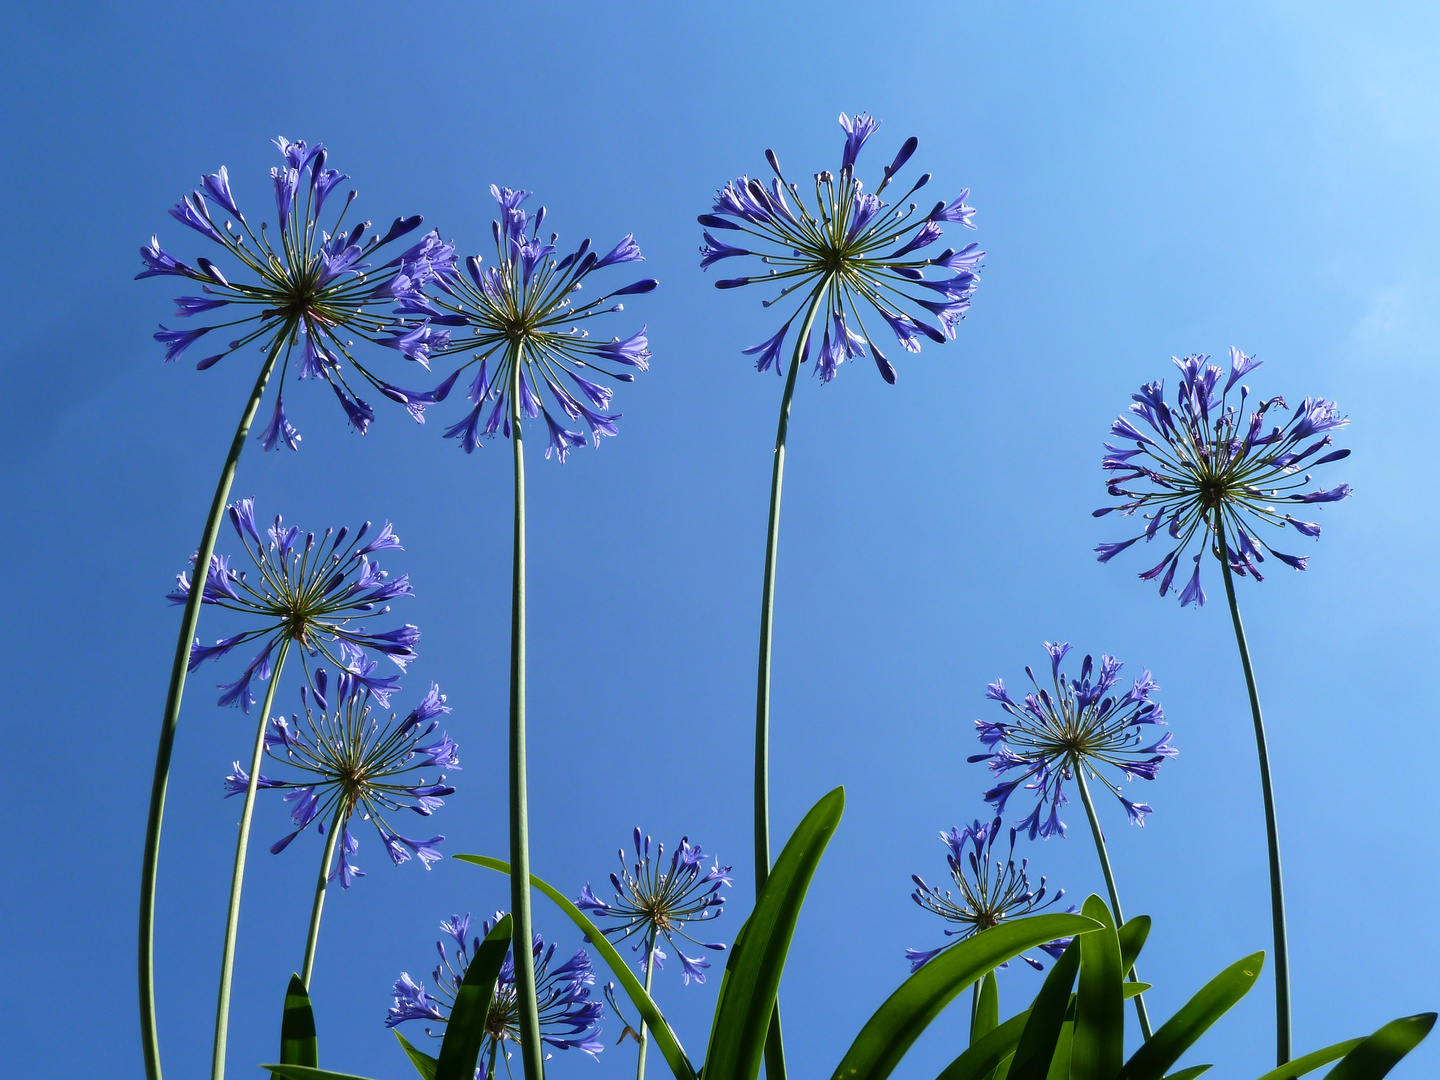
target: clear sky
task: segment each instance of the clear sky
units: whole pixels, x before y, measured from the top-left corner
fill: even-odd
[[[698,214],[728,177],[763,171],[767,146],[797,175],[839,165],[841,110],[881,117],[872,165],[913,132],[938,191],[970,186],[987,269],[958,341],[902,357],[893,389],[865,363],[799,386],[791,429],[775,646],[774,825],[777,842],[826,789],[846,784],[849,808],[810,892],[782,990],[793,1075],[826,1076],[863,1020],[906,973],[903,949],[938,944],[941,928],[908,900],[910,873],[944,874],[938,831],[982,813],[983,766],[966,764],[986,682],[1036,662],[1046,638],[1152,670],[1181,753],[1144,792],[1156,810],[1143,832],[1103,804],[1127,913],[1155,917],[1142,969],[1163,1017],[1224,965],[1270,941],[1264,842],[1245,690],[1223,605],[1184,610],[1135,579],[1136,558],[1097,565],[1100,440],[1140,382],[1174,375],[1169,356],[1239,347],[1262,357],[1256,391],[1338,399],[1355,455],[1329,472],[1356,495],[1326,510],[1310,570],[1239,585],[1270,726],[1290,903],[1297,1049],[1310,1049],[1439,1004],[1435,803],[1436,432],[1440,138],[1440,26],[1433,6],[1276,4],[489,5],[97,3],[21,0],[0,43],[4,292],[17,302],[3,347],[2,448],[12,666],[0,948],[13,988],[0,1043],[0,1072],[15,1076],[142,1076],[134,994],[134,920],[146,797],[178,614],[162,599],[193,547],[255,360],[236,356],[208,372],[164,362],[151,333],[172,311],[167,283],[131,281],[152,231],[184,257],[204,244],[165,215],[201,174],[226,164],[241,202],[268,210],[275,135],[325,142],[375,222],[418,211],[465,253],[489,248],[490,182],[535,190],[564,238],[636,236],[662,289],[629,305],[649,327],[653,369],[619,394],[621,436],[530,471],[532,823],[535,871],[569,891],[602,879],[634,824],[671,843],[684,833],[736,865],[735,905],[718,926],[729,941],[750,901],[750,760],[756,618],[778,383],[738,354],[775,326],[754,295],[716,292],[697,266]],[[385,565],[411,574],[417,595],[400,610],[424,632],[406,699],[436,679],[449,696],[464,769],[437,823],[449,851],[503,854],[510,472],[502,442],[468,456],[390,407],[361,439],[324,394],[299,385],[286,397],[302,450],[244,457],[234,492],[307,528],[389,518],[407,547]],[[214,705],[215,665],[190,681],[162,849],[158,944],[160,1031],[168,1076],[204,1074],[238,802],[221,800],[221,780],[251,739],[250,720]],[[391,868],[372,835],[362,835],[363,881],[330,897],[314,983],[322,1065],[388,1080],[413,1075],[382,1022],[398,972],[429,973],[440,918],[504,905],[504,880],[456,862]],[[286,815],[275,798],[258,806],[236,984],[230,1073],[274,1059],[284,981],[299,963],[319,843],[312,835],[272,858]],[[1213,1076],[1251,1080],[1272,1054],[1268,977],[1186,1060],[1218,1062]],[[1031,866],[1076,899],[1104,888],[1077,803],[1069,838],[1030,845]],[[686,989],[666,970],[655,991],[687,1045],[700,1052],[718,979]],[[931,1077],[959,1050],[965,1023],[956,1007],[917,1044],[901,1075]],[[600,1079],[634,1074],[631,1047],[552,1061],[552,1076]],[[1039,978],[1024,968],[1001,974],[1002,1010],[1030,997]],[[1435,1038],[1393,1075],[1418,1079],[1440,1069]],[[571,950],[577,936],[542,904],[536,926]]]

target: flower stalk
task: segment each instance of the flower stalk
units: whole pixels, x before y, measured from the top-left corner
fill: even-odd
[[[302,981],[309,993],[323,908],[334,852],[347,809],[345,803],[341,802],[337,806],[324,849],[312,909],[301,975]]]

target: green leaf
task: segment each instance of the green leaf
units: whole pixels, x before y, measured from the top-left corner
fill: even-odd
[[[1045,1080],[1067,1080],[1070,1076],[1070,1066],[1074,1025],[1073,1021],[1067,1020],[1062,1026]]]
[[[1145,915],[1130,918],[1119,928],[1118,934],[1124,971],[1128,974],[1133,967],[1148,937],[1151,927],[1151,918]]]
[[[1158,1080],[1203,1033],[1251,989],[1259,975],[1265,958],[1263,952],[1257,952],[1234,963],[1212,979],[1163,1025],[1153,1035],[1129,1060],[1120,1074],[1120,1080]]]
[[[1030,1014],[1028,1010],[998,1025],[977,1039],[938,1076],[937,1080],[982,1080],[998,1067],[1001,1061],[1013,1054]]]
[[[481,1049],[486,1037],[486,1028],[498,975],[511,945],[512,933],[511,916],[507,915],[499,920],[482,942],[469,964],[450,1011],[436,1066],[435,1080],[473,1080]]]
[[[314,1067],[318,1066],[318,1046],[311,1002],[305,986],[298,974],[292,974],[286,994],[282,1018],[280,1056],[281,1063]]]
[[[416,1048],[397,1030],[392,1030],[412,1063],[424,1080],[435,1080],[438,1062],[435,1057]]]
[[[755,1080],[758,1074],[787,952],[808,887],[820,859],[844,812],[844,788],[836,788],[820,799],[795,829],[774,865],[739,940],[731,952],[713,1022],[704,1070],[706,1080]]]
[[[285,1080],[368,1080],[363,1077],[295,1064],[265,1064],[260,1067]]]
[[[1345,1056],[1326,1076],[1325,1080],[1380,1080],[1426,1036],[1436,1022],[1437,1014],[1430,1012],[1394,1020],[1384,1025],[1365,1039]]]
[[[1109,910],[1098,896],[1092,895],[1083,903],[1082,914],[1101,923],[1103,928],[1080,938],[1081,966],[1076,997],[1075,1023],[1070,1067],[1073,1080],[1114,1080],[1123,1060],[1124,1018],[1122,984],[1123,971],[1119,942]]]
[[[1123,998],[1127,1000],[1140,995],[1148,991],[1153,988],[1152,984],[1141,982],[1127,982],[1123,984],[1122,993]]]
[[[980,985],[980,990],[972,1018],[970,1041],[972,1045],[999,1026],[998,988],[993,970],[986,974]]]
[[[649,1029],[649,1037],[662,1054],[677,1080],[697,1080],[697,1075],[670,1026],[627,964],[601,932],[574,903],[548,883],[532,873],[531,884],[549,898],[584,934],[589,947],[605,962],[629,997]],[[452,857],[508,875],[510,868],[508,862],[484,856],[461,854]]]
[[[1194,1080],[1212,1067],[1212,1065],[1207,1063],[1188,1067],[1177,1072],[1166,1076],[1163,1080]]]
[[[1365,1037],[1356,1037],[1304,1055],[1264,1074],[1259,1080],[1293,1080],[1347,1054],[1363,1042]]]
[[[1081,963],[1080,942],[1072,942],[1054,963],[1031,1007],[1028,1020],[1009,1071],[1010,1080],[1045,1080],[1055,1053],[1076,975]]]
[[[1007,921],[946,949],[908,978],[879,1008],[861,1030],[832,1076],[837,1080],[885,1080],[917,1038],[953,998],[988,971],[1034,947],[1053,940],[1098,929],[1101,923],[1073,914],[1052,914]]]

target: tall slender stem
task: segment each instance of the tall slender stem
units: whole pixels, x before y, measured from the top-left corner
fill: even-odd
[[[981,986],[983,982],[983,977],[972,984],[972,995],[969,1040],[969,1045],[973,1046],[977,1040],[975,1031],[980,1001]]]
[[[237,840],[222,958],[212,1061],[212,1080],[224,1080],[228,1024],[235,945],[237,936],[244,874],[253,810],[265,745],[265,734],[273,701],[282,673],[290,641],[289,637],[282,639],[261,709]],[[192,583],[192,591],[203,586],[202,580]]]
[[[322,914],[334,852],[347,808],[347,802],[342,798],[337,805],[325,845],[314,898],[301,975],[302,981],[309,992]]]
[[[769,724],[773,609],[784,463],[790,411],[798,371],[812,325],[829,285],[828,276],[815,289],[794,348],[781,402],[774,453],[759,638],[754,777],[754,849],[756,898],[763,891],[771,864],[769,837]],[[765,1057],[767,1080],[784,1080],[786,1073],[777,1001],[766,1040]]]
[[[267,356],[240,418],[218,482],[197,550],[195,577],[184,608],[162,719],[147,820],[141,878],[138,929],[138,986],[141,1037],[147,1080],[160,1080],[162,1073],[159,1054],[154,981],[154,914],[160,837],[174,740],[179,717],[191,646],[197,629],[204,582],[241,453],[285,336],[278,335]]]
[[[640,1026],[637,1038],[638,1043],[637,1080],[644,1080],[648,1042],[648,1028],[642,1016],[640,1020]],[[652,929],[647,947],[644,988],[648,996],[651,991],[656,943],[655,931]]]
[[[1272,923],[1275,966],[1277,1065],[1284,1065],[1291,1059],[1291,1026],[1288,949],[1283,886],[1276,815],[1266,739],[1255,677],[1235,594],[1224,534],[1223,515],[1217,510],[1214,517],[1219,557],[1228,601],[1248,692],[1255,731],[1266,827],[1271,893]]]
[[[513,346],[511,380],[511,433],[514,455],[514,536],[513,540],[509,758],[511,896],[513,957],[524,1073],[526,1080],[543,1080],[543,1059],[533,965],[526,764],[525,647],[526,640],[525,487],[520,399],[523,346]]]
[[[1111,904],[1111,908],[1117,929],[1125,923],[1114,876],[1109,859],[1106,845],[1085,777],[1082,763],[1076,761],[1072,766],[1091,828]],[[1148,1041],[1153,1033],[1143,997],[1137,994],[1134,999],[1137,1016],[1144,1040]],[[1139,983],[1138,971],[1132,966],[1128,974],[1130,981]]]

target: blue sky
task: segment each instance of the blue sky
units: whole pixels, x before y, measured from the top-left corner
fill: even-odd
[[[774,816],[777,842],[824,790],[845,783],[849,809],[811,890],[782,992],[794,1075],[828,1074],[861,1023],[905,974],[903,948],[939,943],[939,928],[908,900],[910,873],[943,874],[937,831],[982,813],[983,767],[966,764],[986,682],[1035,662],[1046,638],[1152,670],[1182,754],[1145,793],[1157,810],[1143,832],[1103,805],[1126,908],[1156,919],[1142,968],[1162,1017],[1229,961],[1269,943],[1264,839],[1243,684],[1223,607],[1181,610],[1135,579],[1136,560],[1097,565],[1100,439],[1136,385],[1172,373],[1169,356],[1238,346],[1263,358],[1257,392],[1333,397],[1351,417],[1351,459],[1331,470],[1356,496],[1326,511],[1310,571],[1239,585],[1271,732],[1290,903],[1297,1047],[1312,1048],[1440,1004],[1433,780],[1440,739],[1428,699],[1436,649],[1436,456],[1440,26],[1426,5],[1105,5],[786,5],[766,12],[667,5],[144,5],[25,0],[0,47],[9,166],[0,176],[4,291],[18,302],[4,347],[3,494],[10,540],[11,765],[3,775],[11,856],[0,897],[0,957],[21,986],[0,1039],[5,1074],[141,1076],[133,985],[135,897],[153,748],[178,616],[161,598],[191,551],[253,366],[241,356],[204,373],[163,362],[150,333],[171,311],[164,283],[131,281],[149,234],[192,256],[203,249],[164,212],[200,175],[226,163],[241,201],[266,206],[275,135],[325,142],[373,219],[417,211],[467,253],[489,245],[490,182],[536,190],[564,238],[636,236],[662,289],[629,307],[649,328],[653,369],[618,396],[623,434],[561,467],[535,459],[530,470],[532,854],[537,872],[569,891],[601,879],[634,824],[670,842],[686,833],[737,866],[734,910],[717,925],[732,937],[749,902],[749,758],[756,618],[777,385],[738,354],[775,326],[752,295],[716,292],[697,268],[698,214],[726,178],[763,171],[766,146],[799,175],[838,164],[840,110],[881,117],[872,166],[913,132],[939,192],[970,186],[987,270],[958,341],[903,358],[897,387],[850,365],[828,386],[802,379],[791,427],[775,650]],[[298,454],[246,451],[234,492],[305,527],[391,519],[417,594],[402,611],[425,632],[409,692],[440,682],[465,767],[438,823],[450,852],[503,853],[510,463],[502,443],[467,457],[393,408],[361,439],[331,403],[301,385],[286,400],[305,440]],[[162,1047],[169,1076],[206,1069],[236,805],[220,799],[221,779],[251,738],[247,720],[213,705],[218,666],[190,682],[163,841],[158,964]],[[362,837],[363,882],[330,898],[314,984],[323,1065],[387,1080],[410,1074],[382,1021],[398,971],[428,972],[439,919],[504,904],[504,881],[456,862],[388,867],[373,837]],[[273,798],[257,810],[231,1034],[231,1075],[273,1058],[284,981],[300,961],[317,838],[268,856],[286,821]],[[1189,1057],[1242,1080],[1264,1072],[1271,1050],[1268,978]],[[1069,838],[1030,846],[1031,866],[1077,899],[1104,886],[1076,804]],[[718,981],[687,989],[667,970],[656,994],[698,1054]],[[965,1017],[955,1008],[919,1042],[899,1075],[932,1077],[960,1048]],[[633,1073],[629,1048],[552,1061],[552,1076],[603,1079]],[[1000,979],[1003,1011],[1032,995],[1039,978],[1021,969]],[[1440,1067],[1434,1039],[1393,1075],[1423,1077]],[[577,938],[543,906],[536,925],[572,949]]]

